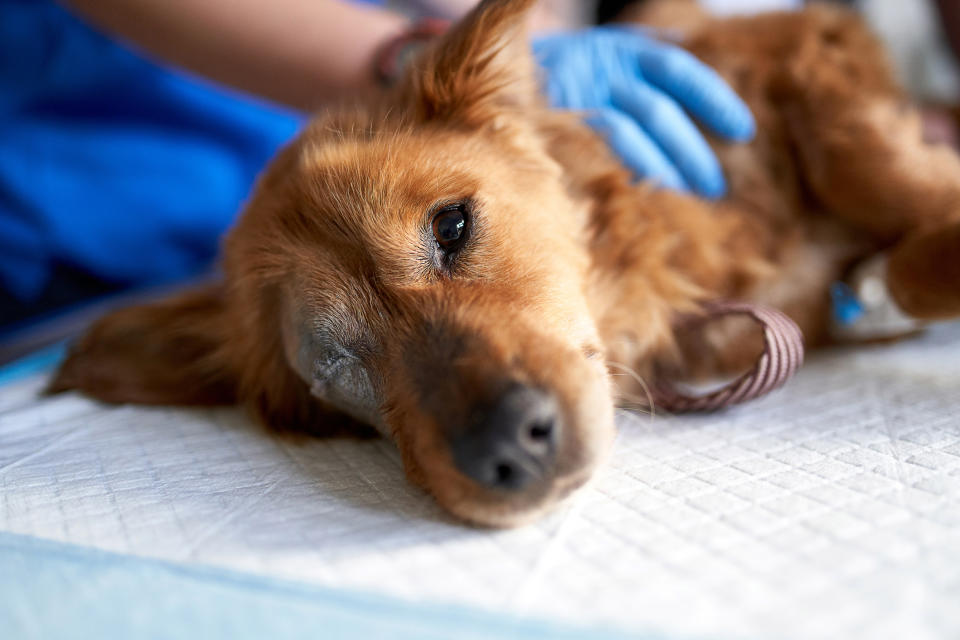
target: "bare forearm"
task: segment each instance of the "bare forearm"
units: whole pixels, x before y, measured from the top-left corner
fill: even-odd
[[[407,26],[404,18],[382,10],[334,0],[274,0],[268,3],[261,0],[65,0],[69,6],[104,30],[132,43],[153,56],[219,82],[298,108],[311,109],[336,96],[366,90],[374,85],[373,62],[377,49],[387,40],[401,32]]]
[[[374,59],[380,47],[407,27],[406,19],[389,11],[339,0],[115,0],[61,0],[78,13],[107,32],[128,41],[152,56],[213,80],[300,109],[312,110],[332,98],[371,89],[375,85]],[[543,0],[532,16],[531,28],[536,32],[570,26],[573,4],[565,0]],[[424,14],[457,18],[476,4],[477,0],[422,0]]]

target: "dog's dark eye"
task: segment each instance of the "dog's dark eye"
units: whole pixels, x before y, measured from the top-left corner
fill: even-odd
[[[466,235],[468,221],[464,204],[443,209],[434,216],[432,224],[433,232],[437,242],[444,251],[452,251],[459,247]]]

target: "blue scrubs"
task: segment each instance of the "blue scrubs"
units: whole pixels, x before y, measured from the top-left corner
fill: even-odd
[[[154,63],[87,26],[51,0],[0,0],[0,299],[28,304],[51,286],[54,275],[65,269],[119,286],[145,285],[177,280],[207,269],[215,256],[221,236],[234,219],[257,174],[282,143],[294,136],[303,116],[222,89]]]

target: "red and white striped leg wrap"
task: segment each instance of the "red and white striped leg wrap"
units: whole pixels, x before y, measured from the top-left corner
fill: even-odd
[[[765,348],[760,358],[752,369],[731,383],[711,393],[701,396],[685,395],[669,385],[656,386],[652,391],[655,406],[674,412],[712,411],[746,402],[764,395],[784,385],[796,372],[803,363],[804,353],[803,335],[796,323],[780,311],[746,303],[730,302],[714,302],[704,305],[704,315],[696,317],[693,321],[699,324],[724,316],[735,315],[747,315],[763,327]]]

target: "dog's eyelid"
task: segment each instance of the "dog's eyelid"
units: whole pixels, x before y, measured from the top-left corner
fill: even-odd
[[[426,217],[427,221],[432,221],[438,213],[450,209],[458,208],[462,207],[467,213],[472,212],[475,205],[475,200],[473,196],[461,196],[463,197],[444,198],[434,202],[433,205],[428,208]]]
[[[309,352],[311,360],[311,370],[315,376],[327,374],[353,362],[357,363],[362,362],[364,355],[367,350],[363,340],[356,337],[349,337],[342,331],[338,331],[329,325],[326,325],[322,328],[309,332],[308,344],[310,345]]]
[[[432,225],[437,216],[447,211],[457,210],[462,211],[471,222],[480,207],[474,196],[462,196],[464,197],[444,198],[436,201],[426,210],[423,222],[423,226],[426,231],[431,232]]]
[[[340,374],[346,369],[364,366],[364,359],[358,351],[351,349],[337,348],[336,350],[322,354],[322,356],[314,359],[312,372],[314,380],[320,380],[332,378]]]
[[[315,359],[313,365],[313,371],[314,377],[326,377],[330,375],[345,364],[345,362],[350,356],[341,350],[338,349],[322,352],[320,356]]]

